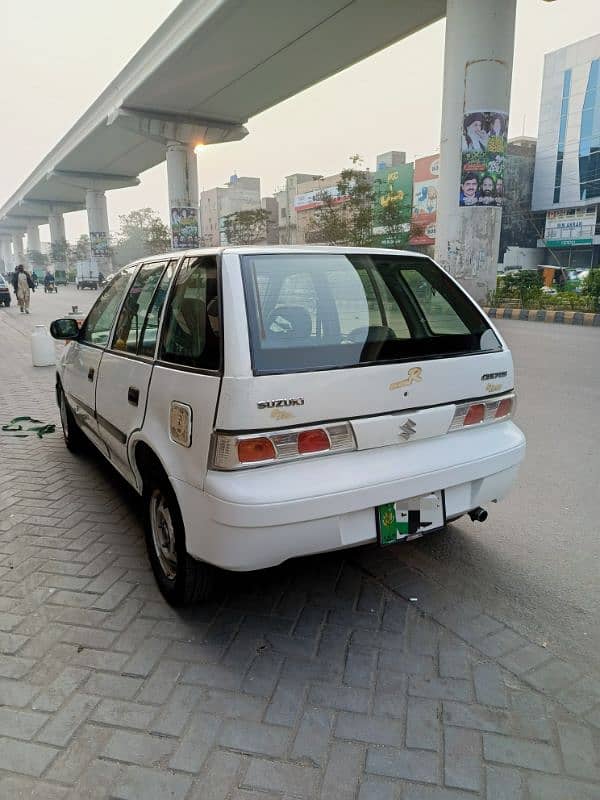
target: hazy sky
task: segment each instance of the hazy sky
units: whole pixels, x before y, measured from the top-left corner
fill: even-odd
[[[284,176],[296,172],[332,175],[345,165],[350,154],[359,153],[372,168],[376,154],[390,149],[406,150],[408,159],[437,151],[440,125],[444,37],[443,20],[248,121],[249,136],[241,142],[209,147],[199,155],[199,180],[201,189],[223,184],[231,174],[260,176],[263,195],[270,194],[282,184]],[[5,202],[179,2],[175,0],[30,0],[26,2],[0,1],[0,70],[2,93],[0,124],[0,205]],[[509,135],[536,135],[544,53],[600,32],[599,0],[518,0],[515,53]],[[167,220],[166,169],[164,163],[141,175],[141,186],[107,193],[111,228],[118,228],[118,214],[149,205]],[[88,231],[85,211],[65,216],[68,239]],[[40,228],[43,241],[49,239],[47,226]]]

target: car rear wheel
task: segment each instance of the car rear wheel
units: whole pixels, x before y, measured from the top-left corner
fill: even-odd
[[[214,582],[214,570],[210,565],[193,559],[187,552],[185,544],[185,530],[178,502],[170,483],[162,471],[155,468],[149,472],[144,482],[144,499],[146,522],[146,541],[150,563],[161,592],[170,604],[177,607],[187,606],[205,599],[209,596]]]
[[[86,438],[77,423],[67,401],[62,386],[59,389],[59,406],[61,422],[65,444],[69,451],[75,454],[82,452],[86,444]]]

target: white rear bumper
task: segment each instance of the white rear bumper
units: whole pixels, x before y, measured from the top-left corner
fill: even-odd
[[[273,566],[293,557],[358,545],[376,540],[375,506],[444,488],[447,518],[452,518],[504,496],[516,478],[525,450],[525,437],[511,421],[427,440],[236,472],[208,472],[204,492],[180,480],[171,479],[179,501],[186,526],[187,547],[192,556],[225,568],[243,571]]]

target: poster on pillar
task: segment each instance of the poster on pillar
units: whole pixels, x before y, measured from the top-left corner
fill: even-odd
[[[110,255],[109,248],[109,242],[107,232],[90,232],[90,243],[91,255],[94,257],[107,257]]]
[[[462,136],[462,164],[459,200],[460,206],[502,206],[504,195],[504,167],[507,144],[508,113],[492,110],[484,111],[472,111],[464,114]]]
[[[171,209],[171,226],[173,249],[181,249],[194,248],[199,246],[199,238],[197,209],[193,207],[175,207]]]

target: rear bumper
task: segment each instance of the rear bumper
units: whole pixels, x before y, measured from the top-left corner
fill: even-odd
[[[442,489],[445,493],[447,518],[452,518],[504,496],[516,478],[525,450],[525,437],[511,421],[482,428],[459,432],[438,438],[238,472],[208,472],[204,492],[182,481],[172,479],[186,526],[187,547],[192,556],[228,569],[247,570],[273,566],[293,557],[354,546],[376,540],[375,506]]]

